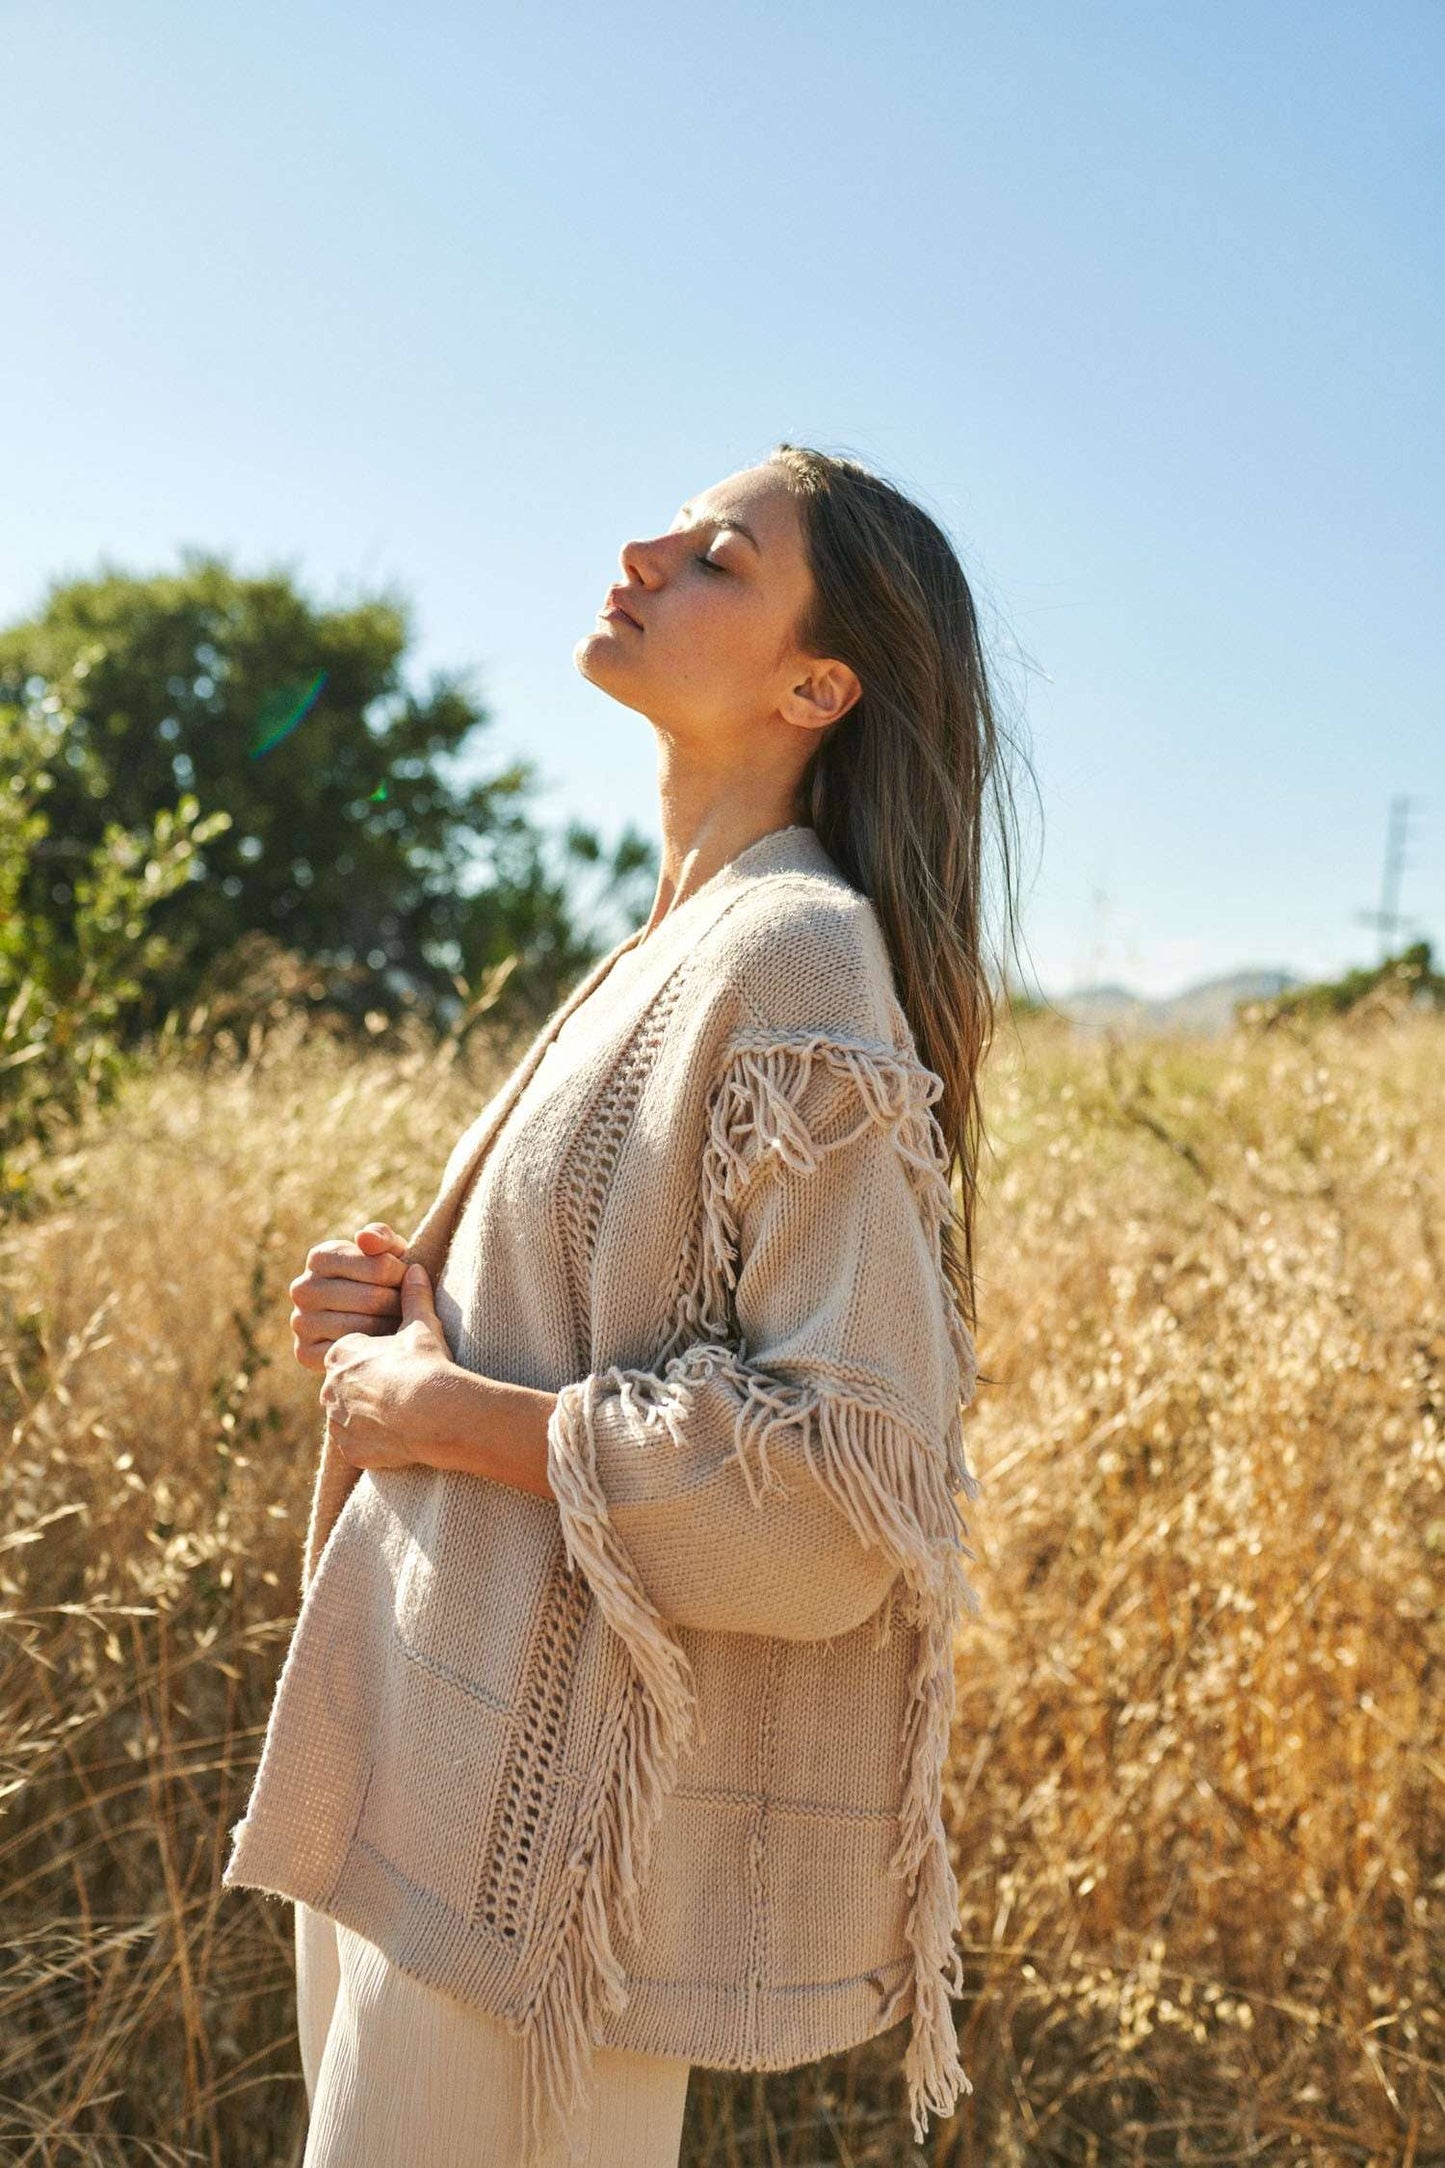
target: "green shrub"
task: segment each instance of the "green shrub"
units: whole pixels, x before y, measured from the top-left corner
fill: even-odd
[[[192,795],[155,814],[148,827],[129,828],[107,820],[98,839],[83,846],[53,831],[46,803],[61,768],[84,779],[89,759],[70,712],[52,695],[38,705],[0,704],[0,975],[0,1198],[13,1207],[29,1187],[27,1169],[59,1125],[109,1093],[121,1063],[121,1031],[148,978],[169,958],[169,941],[148,926],[156,905],[194,875],[202,844],[231,824],[224,811],[203,817]]]

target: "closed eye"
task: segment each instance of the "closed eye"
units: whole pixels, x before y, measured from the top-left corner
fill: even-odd
[[[705,556],[695,557],[695,562],[713,571],[724,573],[729,569],[720,563]]]

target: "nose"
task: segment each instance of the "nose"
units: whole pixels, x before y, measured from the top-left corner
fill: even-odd
[[[618,557],[624,574],[631,581],[645,587],[656,583],[661,574],[661,566],[653,541],[631,540],[623,545]]]

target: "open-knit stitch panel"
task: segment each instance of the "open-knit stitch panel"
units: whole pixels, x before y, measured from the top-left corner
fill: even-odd
[[[649,1005],[609,1077],[605,1089],[580,1122],[558,1176],[558,1209],[568,1238],[566,1244],[579,1376],[591,1366],[592,1313],[591,1280],[607,1193],[648,1076],[655,1066],[658,1049],[690,972],[686,962],[671,975]]]
[[[538,1842],[554,1793],[575,1664],[593,1594],[585,1575],[568,1570],[560,1532],[528,1645],[521,1702],[490,1819],[476,1901],[476,1918],[509,1942],[525,1934],[532,1895],[541,1864]],[[557,1207],[564,1223],[578,1374],[590,1368],[591,1314],[590,1279],[608,1187],[658,1047],[680,993],[686,965],[673,974],[649,1005],[601,1093],[578,1124],[558,1177]]]
[[[538,1839],[553,1804],[556,1761],[561,1748],[573,1666],[590,1597],[586,1582],[563,1571],[560,1534],[525,1660],[523,1693],[505,1769],[494,1803],[483,1856],[484,1864],[476,1901],[476,1918],[503,1938],[514,1943],[525,1928],[529,1898],[539,1865]]]

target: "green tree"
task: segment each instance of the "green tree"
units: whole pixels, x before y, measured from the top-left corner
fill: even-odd
[[[1380,1012],[1398,1012],[1404,1008],[1445,1008],[1445,975],[1434,968],[1432,944],[1422,939],[1373,965],[1353,968],[1334,980],[1310,982],[1266,999],[1239,1005],[1240,1021],[1268,1029],[1286,1022],[1357,1013],[1367,1008]]]
[[[85,772],[88,763],[71,716],[54,701],[29,712],[0,703],[0,1204],[18,1202],[28,1192],[28,1160],[62,1121],[110,1091],[120,1070],[120,1037],[142,999],[145,982],[170,960],[169,944],[149,923],[163,901],[189,879],[200,848],[224,830],[229,817],[221,810],[201,818],[199,804],[189,793],[133,831],[108,821],[83,858],[69,854],[71,906],[62,925],[48,908],[36,916],[25,899],[45,889],[35,876],[52,837],[49,803],[57,776]]]
[[[474,987],[506,966],[506,1005],[544,1013],[607,937],[576,921],[570,869],[602,868],[602,903],[615,905],[652,865],[651,846],[630,830],[610,856],[584,826],[566,830],[559,866],[527,810],[533,766],[517,762],[478,777],[472,753],[491,717],[461,673],[438,673],[419,691],[404,679],[410,608],[394,591],[329,608],[308,600],[285,569],[244,577],[217,554],[185,550],[179,572],[140,577],[113,567],[53,584],[35,615],[0,632],[0,700],[33,717],[52,708],[69,716],[66,744],[51,770],[46,834],[28,858],[17,902],[32,928],[48,922],[69,939],[84,872],[109,829],[143,834],[180,793],[231,817],[153,910],[154,929],[165,936],[136,1009],[140,1029],[193,999],[208,970],[244,936],[262,933],[324,972],[330,1000],[354,1012],[409,1008],[449,1021]]]

